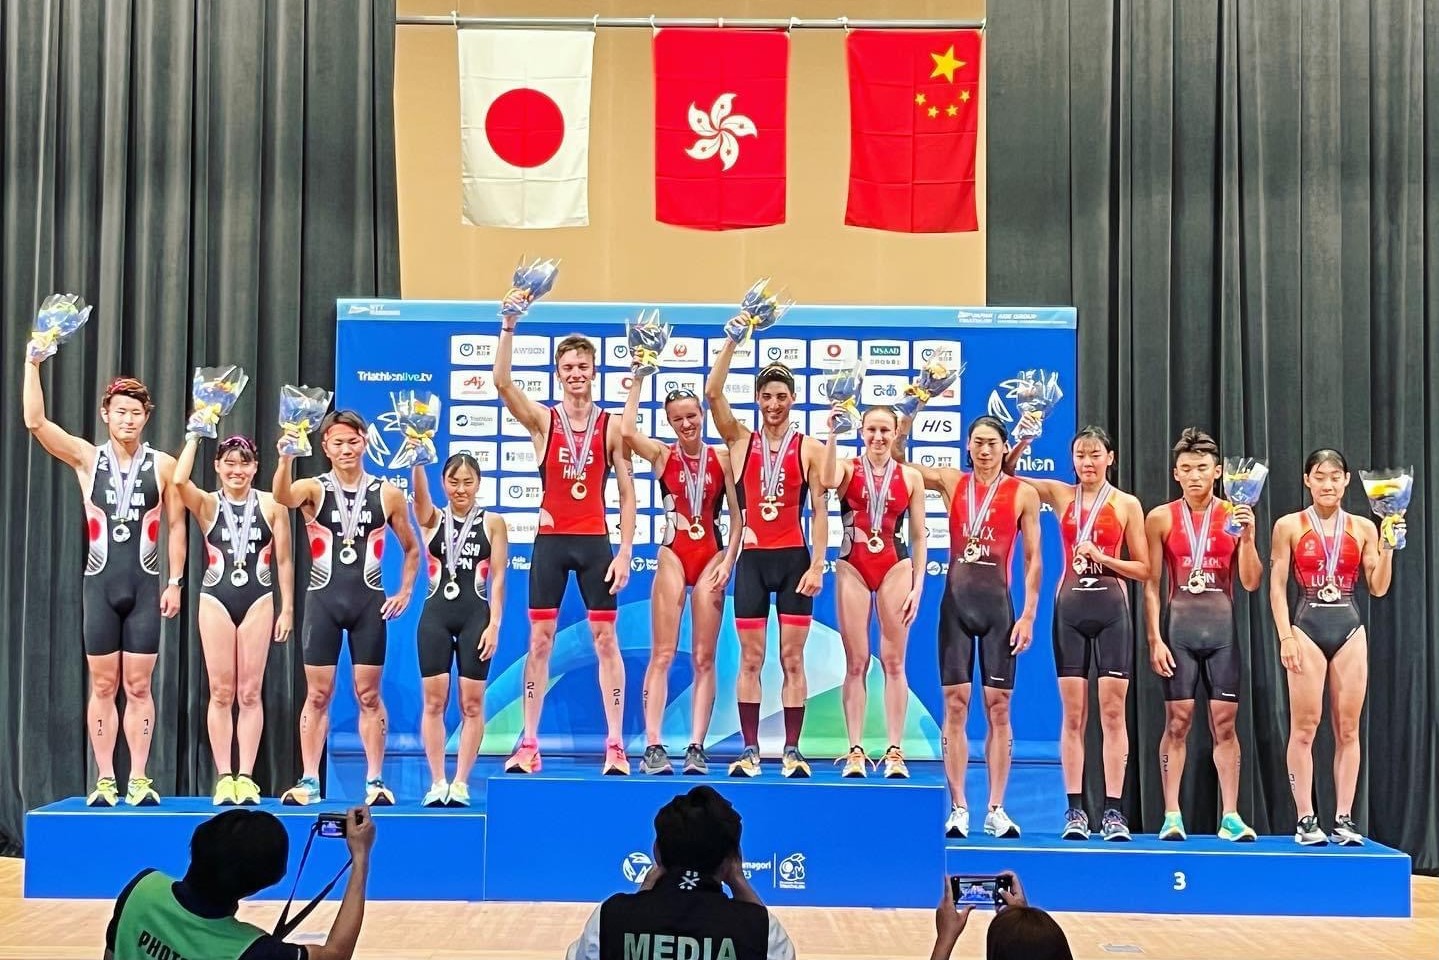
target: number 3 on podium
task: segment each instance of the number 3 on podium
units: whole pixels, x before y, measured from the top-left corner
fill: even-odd
[[[1173,885],[1172,889],[1176,891],[1184,891],[1187,887],[1187,878],[1184,872],[1176,870],[1173,874]]]

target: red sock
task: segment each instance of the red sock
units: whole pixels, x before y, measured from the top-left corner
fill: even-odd
[[[787,750],[792,747],[797,748],[802,730],[805,707],[803,705],[794,707],[787,706],[783,708],[785,732],[785,746]]]
[[[738,701],[738,709],[743,747],[758,746],[758,731],[760,719],[760,702],[754,702]]]

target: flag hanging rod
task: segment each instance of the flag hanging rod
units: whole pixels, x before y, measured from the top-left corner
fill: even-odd
[[[624,17],[511,17],[489,16],[401,16],[396,17],[396,25],[544,29],[569,28],[642,28],[657,29],[665,27],[775,29],[864,29],[898,30],[985,29],[985,19],[853,19],[845,17],[812,19],[790,18],[728,18]]]

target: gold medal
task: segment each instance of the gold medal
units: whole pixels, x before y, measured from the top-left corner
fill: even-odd
[[[570,495],[575,500],[583,500],[587,492],[587,487],[583,480],[575,480],[570,487]]]
[[[1207,581],[1204,572],[1199,569],[1193,569],[1190,574],[1187,582],[1184,588],[1191,594],[1201,594],[1207,591]]]
[[[701,540],[705,535],[704,526],[700,517],[695,515],[692,519],[688,527],[688,535],[693,540]]]
[[[979,539],[975,537],[970,537],[963,550],[962,559],[964,563],[973,563],[980,559],[982,551]]]
[[[870,536],[866,542],[868,550],[872,553],[880,553],[884,548],[884,541],[878,531],[872,531]]]

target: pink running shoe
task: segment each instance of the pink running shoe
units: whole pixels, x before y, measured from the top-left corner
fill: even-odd
[[[530,774],[540,772],[542,766],[542,762],[537,739],[527,738],[522,738],[516,751],[505,763],[505,773]]]
[[[605,760],[603,770],[603,775],[610,775],[627,776],[630,772],[630,766],[628,758],[619,740],[608,740],[606,744]]]

